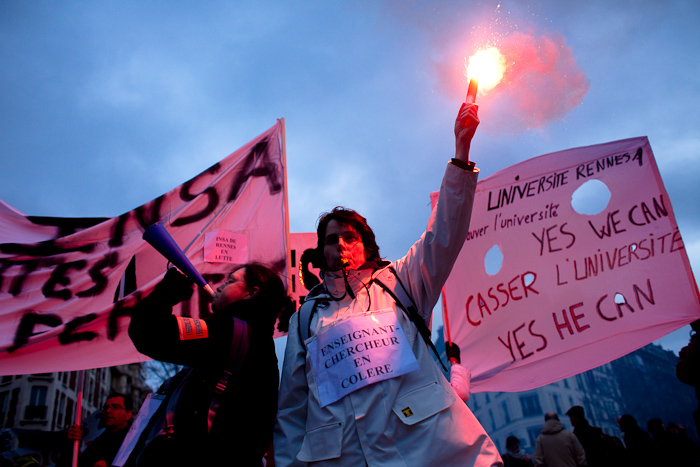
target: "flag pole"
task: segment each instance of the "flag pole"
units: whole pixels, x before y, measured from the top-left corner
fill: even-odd
[[[449,322],[447,314],[447,309],[446,305],[444,287],[441,292],[442,304],[443,320],[445,331],[444,336],[443,336],[447,343],[451,345],[452,341],[451,340],[449,325]]]
[[[280,132],[281,136],[280,140],[281,148],[281,159],[283,167],[284,193],[284,223],[285,235],[284,244],[286,253],[287,269],[286,273],[287,277],[288,294],[291,293],[293,287],[292,278],[292,270],[293,266],[291,262],[290,233],[288,193],[287,172],[286,149],[285,118],[279,119],[281,127]]]
[[[443,321],[445,331],[443,336],[448,345],[452,346],[452,342],[450,332],[448,315],[446,301],[445,297],[444,286],[441,292],[442,303]],[[457,360],[454,357],[450,358],[450,362],[457,363]]]
[[[78,373],[77,401],[75,413],[75,423],[79,426],[81,426],[82,416],[82,403],[84,386],[85,370],[79,370]],[[78,467],[78,460],[80,452],[80,440],[74,440],[73,445],[72,467]]]

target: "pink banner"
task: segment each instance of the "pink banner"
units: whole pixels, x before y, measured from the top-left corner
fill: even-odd
[[[444,290],[452,340],[461,347],[463,364],[472,372],[472,391],[521,391],[539,387],[609,362],[654,341],[700,317],[698,291],[668,197],[646,136],[599,145],[572,149],[537,157],[504,170],[479,182],[470,227],[470,234]]]
[[[166,270],[167,260],[142,239],[144,229],[159,220],[197,269],[214,289],[223,282],[233,265],[228,261],[204,261],[205,233],[220,231],[247,234],[248,261],[260,261],[271,265],[285,277],[287,273],[287,226],[283,120],[276,125],[221,161],[177,188],[146,204],[115,218],[92,219],[41,218],[26,216],[0,200],[0,374],[6,375],[65,371],[132,363],[148,359],[135,350],[126,332],[132,307],[158,283]],[[176,313],[186,317],[204,317],[209,310],[205,292],[196,291],[191,300],[176,307]]]

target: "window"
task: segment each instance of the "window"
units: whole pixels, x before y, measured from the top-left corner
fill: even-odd
[[[56,400],[58,404],[57,426],[58,430],[64,428],[64,420],[65,412],[66,398],[65,394],[61,393],[57,390],[57,396]]]
[[[95,380],[95,386],[93,395],[92,400],[92,404],[96,407],[100,406],[101,386],[101,378],[100,371],[98,368]]]
[[[30,401],[30,405],[39,406],[46,405],[47,387],[43,386],[33,386],[31,389]]]
[[[86,401],[90,401],[92,398],[94,394],[94,380],[92,376],[92,374],[87,374],[85,375],[86,381],[86,386],[84,394]]]
[[[595,390],[599,388],[599,386],[597,380],[591,371],[584,373],[584,377],[587,383],[587,388],[590,390]]]
[[[521,395],[520,399],[523,415],[525,417],[529,417],[543,414],[539,399],[538,394],[532,394],[530,395]]]
[[[0,393],[0,429],[5,428],[5,423],[6,415],[8,410],[9,402],[9,391],[5,391]]]
[[[74,412],[74,406],[75,404],[73,400],[69,397],[67,397],[66,405],[65,416],[64,422],[65,426],[70,426],[72,423]]]
[[[508,409],[508,406],[506,401],[504,401],[501,403],[501,407],[504,414],[505,424],[509,424],[511,421]]]
[[[47,408],[46,403],[47,391],[47,387],[43,386],[33,386],[31,389],[30,400],[29,405],[26,406],[25,411],[25,419],[32,420],[46,420],[46,416]]]
[[[12,389],[5,425],[8,427],[13,427],[15,424],[15,420],[17,412],[17,407],[19,398],[20,388],[16,388]]]
[[[559,394],[553,394],[552,396],[556,411],[557,414],[561,414],[563,413],[561,407]]]
[[[534,448],[536,444],[536,440],[537,438],[541,433],[541,426],[536,426],[534,427],[530,427],[527,429],[530,445],[530,447]]]

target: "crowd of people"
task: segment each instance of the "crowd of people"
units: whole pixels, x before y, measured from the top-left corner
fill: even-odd
[[[469,396],[469,373],[460,364],[457,346],[448,348],[452,367],[448,382],[430,353],[429,328],[435,303],[467,236],[479,170],[469,158],[471,142],[479,122],[476,104],[464,103],[455,122],[456,155],[447,165],[437,204],[420,239],[398,260],[390,263],[382,258],[373,232],[362,215],[340,206],[320,216],[313,259],[321,270],[321,278],[297,313],[277,272],[264,264],[250,263],[235,268],[213,298],[210,318],[192,318],[175,315],[172,307],[192,297],[193,281],[175,269],[168,270],[160,284],[134,308],[128,333],[137,349],[148,357],[185,366],[183,370],[163,384],[155,396],[161,402],[130,448],[126,466],[178,465],[295,466],[508,466],[588,467],[665,465],[659,459],[673,459],[673,466],[698,465],[698,449],[678,427],[651,420],[646,433],[628,413],[618,420],[625,444],[588,423],[582,407],[576,405],[567,412],[574,432],[567,431],[556,413],[547,413],[533,453],[524,453],[517,437],[509,436],[502,455],[465,403]],[[133,412],[128,396],[112,393],[103,407],[104,432],[80,456],[79,467],[110,466],[130,426]],[[365,361],[383,362],[371,368],[360,368],[363,359],[356,359],[353,372],[350,358],[333,373],[325,371],[350,355],[320,363],[335,343],[364,330],[370,319],[392,330],[391,352],[381,345],[363,348]],[[280,378],[273,340],[275,322],[280,330],[289,332]],[[67,433],[71,443],[83,437],[82,427],[75,425]],[[333,377],[344,375],[341,391]]]
[[[555,412],[549,412],[544,415],[544,423],[533,452],[529,453],[522,449],[518,437],[511,435],[506,438],[506,451],[501,454],[504,467],[581,467],[613,467],[628,466],[639,467],[651,466],[696,467],[700,465],[700,446],[690,439],[684,427],[672,422],[665,425],[660,418],[650,419],[646,424],[647,430],[643,430],[631,414],[623,414],[617,421],[623,435],[622,439],[605,433],[600,427],[593,426],[587,421],[583,406],[573,406],[566,413],[573,428],[573,433],[567,430]],[[103,433],[90,443],[80,456],[78,467],[110,466],[131,424],[133,410],[129,396],[112,392],[108,397],[102,409],[102,421]],[[67,438],[71,443],[65,445],[56,467],[71,466],[72,441],[81,440],[85,435],[85,428],[74,424],[67,432]],[[160,453],[147,463],[174,462]],[[256,461],[251,464],[241,463],[236,456],[236,462],[232,463],[229,453],[229,465],[259,465]],[[272,457],[265,455],[262,460],[268,465],[275,465]],[[468,389],[464,400],[469,398]]]
[[[697,467],[700,463],[700,447],[688,437],[685,428],[671,422],[666,428],[661,419],[656,418],[648,421],[646,431],[641,428],[635,418],[629,414],[624,414],[616,420],[623,435],[622,440],[616,436],[604,433],[600,427],[593,426],[587,421],[583,406],[573,406],[566,413],[573,428],[573,432],[566,429],[556,413],[550,411],[544,415],[544,424],[536,441],[534,451],[531,455],[520,449],[520,440],[514,436],[509,436],[506,441],[506,451],[502,455],[505,467],[617,467],[621,466],[646,467],[670,466],[677,467]]]

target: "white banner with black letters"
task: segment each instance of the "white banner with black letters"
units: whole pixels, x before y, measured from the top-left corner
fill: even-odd
[[[284,123],[281,119],[274,126],[221,161],[168,193],[118,217],[98,219],[41,218],[28,216],[0,201],[0,374],[5,375],[66,371],[133,363],[148,359],[135,350],[126,332],[132,307],[157,284],[165,272],[167,261],[141,238],[144,230],[156,221],[160,221],[213,289],[223,282],[235,264],[256,260],[267,264],[287,278],[287,224],[284,155]],[[206,317],[209,307],[204,293],[196,292],[192,299],[176,307],[175,313],[188,317]],[[213,251],[205,242],[205,234],[225,239],[213,244]]]

